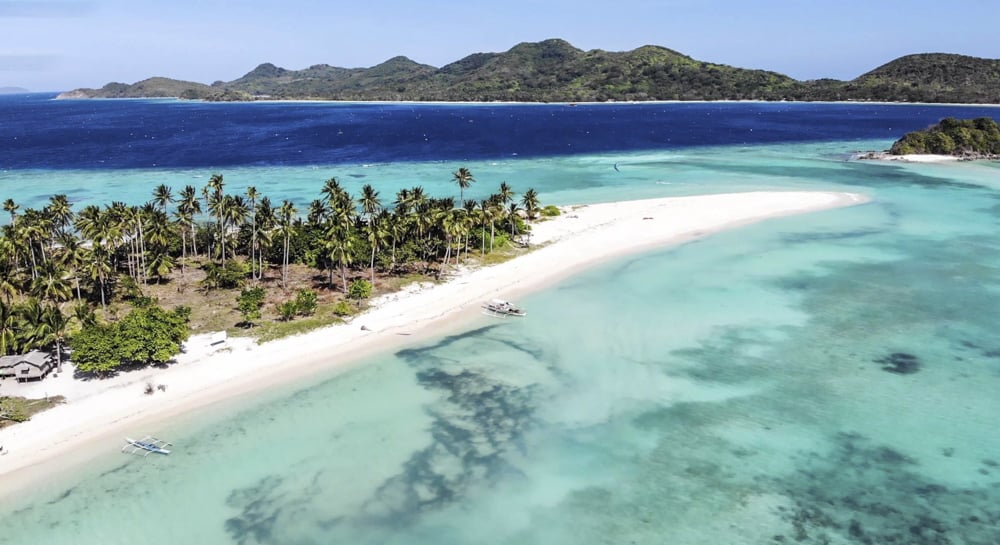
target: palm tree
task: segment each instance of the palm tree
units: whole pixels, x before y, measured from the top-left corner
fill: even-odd
[[[324,182],[321,192],[326,199],[328,205],[332,207],[334,203],[344,191],[344,190],[337,179],[332,177]]]
[[[37,299],[30,298],[16,308],[16,310],[21,319],[21,324],[20,337],[18,340],[21,347],[31,349],[40,348],[49,342],[49,336],[51,331],[45,319],[45,310]]]
[[[223,225],[225,228],[223,231],[223,264],[225,261],[225,238],[229,236],[229,227],[231,226],[239,230],[246,222],[249,215],[249,211],[245,201],[242,196],[225,195],[223,199],[222,212]],[[236,245],[234,242],[232,249],[232,254],[235,259],[236,253]]]
[[[325,222],[329,214],[329,210],[326,203],[323,200],[315,199],[310,202],[309,209],[307,215],[307,222],[312,225],[320,225]]]
[[[12,270],[0,270],[4,274],[0,274],[0,293],[2,293],[5,300],[9,304],[14,296],[20,293],[18,282],[16,276]]]
[[[411,192],[407,189],[403,188],[398,191],[393,205],[395,213],[404,216],[408,213],[411,207],[412,199]]]
[[[164,250],[169,246],[175,234],[171,226],[172,225],[166,213],[159,210],[154,210],[146,213],[146,222],[147,226],[145,235],[151,247],[155,249]]]
[[[13,352],[17,345],[18,316],[13,305],[0,300],[0,356],[7,355]]]
[[[464,202],[464,189],[469,188],[470,186],[475,180],[471,172],[466,167],[462,167],[453,173],[453,178],[459,187],[460,189],[460,197],[459,202]]]
[[[157,249],[151,256],[147,266],[147,274],[155,276],[158,284],[162,283],[163,277],[170,273],[176,265],[173,257],[163,249]]]
[[[203,189],[203,194],[206,200],[207,209],[216,216],[216,220],[219,233],[220,242],[222,245],[222,261],[225,265],[225,248],[224,243],[225,237],[225,233],[223,213],[223,189],[224,185],[223,176],[218,174],[213,174]]]
[[[447,266],[450,259],[454,236],[461,233],[461,210],[449,208],[440,210],[437,215],[437,221],[440,228],[445,237],[445,245],[446,247],[443,265]]]
[[[482,209],[486,219],[489,221],[491,230],[490,243],[490,252],[492,252],[494,248],[495,238],[495,221],[501,217],[503,210],[501,202],[501,197],[498,195],[493,195],[485,201],[484,200],[485,205]]]
[[[18,237],[24,240],[27,252],[32,260],[30,265],[32,279],[37,276],[38,261],[35,256],[36,245],[42,262],[48,261],[45,251],[46,242],[51,238],[53,220],[40,211],[28,208],[15,229]]]
[[[107,249],[99,245],[94,245],[87,255],[86,268],[92,280],[96,281],[99,286],[102,309],[106,311],[105,289],[108,275],[112,272],[110,261],[110,255]]]
[[[358,201],[362,208],[363,213],[365,214],[369,222],[380,212],[382,208],[379,198],[379,192],[374,190],[374,188],[369,184],[365,184],[362,189],[362,194]]]
[[[282,274],[282,286],[286,288],[287,282],[287,271],[288,267],[290,238],[294,231],[294,224],[293,220],[297,211],[291,201],[285,200],[277,213],[277,225],[279,233],[283,236],[284,241]]]
[[[166,213],[166,207],[168,203],[174,202],[171,188],[164,184],[159,184],[153,191],[153,203],[159,207],[163,213]]]
[[[332,263],[339,265],[344,293],[348,293],[348,287],[346,279],[346,268],[352,264],[353,258],[351,250],[353,245],[351,239],[349,231],[346,227],[336,224],[331,224],[326,234],[327,241],[326,248],[329,253],[329,257]]]
[[[187,184],[181,191],[179,195],[178,208],[178,212],[182,213],[192,220],[186,223],[190,229],[194,257],[198,256],[197,246],[196,223],[194,220],[195,215],[200,214],[202,211],[200,202],[197,197],[197,191],[195,187]]]
[[[537,193],[532,187],[526,191],[522,197],[521,202],[522,205],[527,214],[527,218],[531,220],[535,219],[535,216],[539,208],[540,204]]]
[[[465,238],[465,248],[466,258],[468,258],[468,248],[472,230],[475,224],[477,218],[476,209],[477,204],[475,200],[468,200],[463,202],[463,209],[464,213],[463,220],[463,230]]]
[[[36,297],[49,300],[57,303],[69,299],[72,295],[72,289],[64,270],[51,261],[43,264],[40,268],[38,276],[32,280],[31,287],[31,294]]]
[[[96,324],[97,320],[96,316],[94,312],[86,302],[79,302],[73,306],[73,316],[78,322],[81,328],[88,327]]]
[[[327,218],[328,222],[338,225],[348,230],[353,223],[356,212],[353,200],[347,191],[342,190],[329,201],[329,213]]]
[[[11,217],[11,225],[16,226],[17,211],[20,207],[10,197],[3,202],[3,210],[9,213]]]
[[[510,222],[511,234],[511,240],[513,240],[516,235],[516,221],[518,217],[518,213],[520,209],[516,202],[510,202],[507,211],[508,221]]]
[[[162,282],[164,276],[170,273],[176,265],[175,258],[169,254],[169,246],[175,234],[172,228],[172,224],[164,211],[155,209],[146,212],[148,226],[146,236],[150,244],[150,255],[149,262],[144,265],[144,274],[148,276],[156,276],[158,284]]]
[[[185,276],[187,255],[186,249],[187,245],[187,234],[192,227],[193,223],[193,218],[191,213],[180,205],[174,212],[175,222],[181,235],[182,241],[182,254],[181,258],[182,280]]]
[[[70,318],[61,312],[58,306],[50,305],[45,309],[44,320],[50,333],[50,338],[56,347],[57,361],[57,371],[62,373],[62,354]]]
[[[84,249],[80,242],[80,239],[71,233],[65,233],[58,238],[59,242],[60,248],[54,257],[56,263],[71,273],[74,283],[77,301],[81,300],[79,276],[80,278],[80,270],[84,263]]]
[[[391,261],[391,267],[394,271],[396,267],[396,251],[401,232],[405,232],[406,227],[410,224],[409,217],[413,208],[413,196],[411,190],[403,188],[398,191],[393,206],[393,212],[389,229],[392,238]]]
[[[386,229],[383,221],[376,221],[373,217],[368,226],[367,234],[369,243],[371,247],[371,258],[370,262],[371,280],[372,285],[375,286],[375,277],[374,264],[376,253],[384,244],[386,239],[389,235]],[[385,220],[391,222],[391,220],[386,212],[381,212],[380,217]]]
[[[500,184],[498,195],[501,203],[505,206],[509,203],[513,201],[515,193],[509,185],[505,181]]]
[[[362,194],[358,201],[367,220],[368,224],[368,239],[371,246],[371,257],[370,262],[371,276],[371,280],[373,287],[375,282],[374,267],[375,256],[378,248],[384,240],[385,235],[379,228],[377,224],[377,215],[381,212],[382,208],[379,198],[379,192],[375,190],[370,184],[365,184],[362,189]]]
[[[259,195],[257,189],[253,186],[246,187],[246,195],[250,202],[251,226],[251,250],[250,254],[251,278],[255,279],[257,278],[255,270],[256,266],[257,239],[257,209],[256,202]]]
[[[19,284],[20,270],[18,260],[18,256],[20,245],[15,238],[15,228],[11,225],[6,225],[2,227],[2,236],[0,236],[0,291],[9,303],[14,296],[20,293]]]
[[[132,218],[136,225],[136,232],[138,236],[138,258],[136,262],[138,277],[144,285],[148,281],[147,274],[146,247],[145,226],[149,217],[155,212],[155,208],[151,203],[147,203],[141,207],[132,207],[130,210]]]
[[[491,207],[491,203],[489,199],[484,199],[479,202],[479,216],[481,228],[481,255],[485,255],[485,227],[488,219],[490,221],[491,227],[491,234],[493,230],[491,216],[489,211]],[[491,239],[491,252],[492,250],[492,237]]]
[[[45,207],[45,211],[52,221],[52,224],[57,234],[65,233],[66,226],[71,225],[73,218],[72,206],[65,194],[58,194],[50,197],[49,205]]]
[[[77,231],[85,238],[96,244],[100,243],[97,239],[97,233],[99,230],[99,226],[102,220],[102,212],[96,205],[88,205],[81,210],[77,216],[74,226]]]
[[[265,196],[261,200],[256,209],[255,214],[258,225],[260,250],[258,257],[259,262],[257,280],[263,278],[264,250],[270,248],[273,241],[272,233],[276,223],[275,213],[269,198]]]

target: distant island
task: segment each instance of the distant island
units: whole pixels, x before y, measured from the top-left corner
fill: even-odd
[[[1000,125],[993,119],[986,117],[961,120],[949,117],[923,130],[909,132],[895,142],[889,150],[860,152],[853,156],[858,160],[880,160],[914,162],[930,162],[988,160],[1000,160]]]
[[[266,62],[237,80],[207,84],[155,77],[132,84],[110,83],[99,89],[79,89],[61,94],[58,98],[144,98],[167,97],[216,101],[282,100],[529,102],[592,102],[670,100],[858,101],[1000,103],[1000,60],[936,53],[903,56],[849,81],[826,79],[800,81],[776,72],[735,67],[701,61],[660,46],[644,46],[627,52],[583,51],[558,38],[535,43],[520,43],[504,53],[476,53],[437,69],[400,55],[371,68],[344,68],[321,64],[301,70],[287,70]]]
[[[889,151],[890,155],[930,154],[955,156],[971,159],[1000,159],[1000,126],[994,119],[984,117],[970,120],[960,120],[953,118],[945,118],[937,124],[925,130],[909,132],[894,143]]]
[[[27,89],[19,87],[0,87],[0,95],[13,94],[21,94],[28,93],[31,92]]]

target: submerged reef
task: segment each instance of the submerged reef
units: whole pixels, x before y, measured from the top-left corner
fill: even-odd
[[[912,354],[899,352],[895,352],[881,358],[875,359],[874,362],[882,365],[882,370],[896,374],[910,374],[917,373],[920,369],[921,364],[919,358]]]
[[[440,355],[440,349],[461,341],[510,343],[503,339],[488,338],[486,334],[492,329],[488,327],[443,339],[438,343],[427,348],[401,351],[397,355],[417,370],[416,379],[424,388],[444,394],[442,400],[427,409],[434,418],[431,428],[432,444],[413,454],[405,464],[402,472],[386,481],[364,508],[366,516],[379,524],[406,524],[412,517],[431,509],[441,508],[462,497],[470,486],[494,478],[504,472],[517,470],[505,462],[505,453],[518,446],[521,438],[531,425],[534,411],[531,386],[512,384],[488,374],[488,367],[482,369],[458,363]],[[519,347],[520,351],[538,362],[542,353],[529,347]]]
[[[793,506],[778,508],[790,526],[790,533],[772,536],[773,542],[812,544],[851,543],[870,545],[995,545],[1000,531],[1000,483],[994,482],[977,487],[956,488],[932,481],[920,473],[918,461],[888,447],[875,445],[860,435],[843,433],[836,436],[834,449],[828,454],[809,453],[801,457],[798,471],[789,477],[777,480],[772,484],[793,501]]]

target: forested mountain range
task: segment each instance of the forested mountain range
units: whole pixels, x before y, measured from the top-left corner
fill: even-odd
[[[627,52],[583,51],[562,40],[552,39],[534,43],[520,43],[504,53],[476,53],[437,69],[400,56],[370,68],[344,68],[321,64],[301,70],[288,70],[265,62],[239,79],[208,85],[156,77],[132,84],[110,83],[100,89],[80,89],[59,95],[64,98],[176,97],[190,99],[221,100],[289,99],[403,101],[493,101],[566,102],[672,100],[799,100],[1000,103],[1000,60],[936,53],[903,56],[849,81],[827,79],[800,81],[779,73],[704,62],[660,46],[644,46]]]

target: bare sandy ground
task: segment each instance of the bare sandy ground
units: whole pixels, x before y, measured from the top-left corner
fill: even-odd
[[[122,443],[122,437],[156,429],[156,424],[217,402],[294,381],[431,337],[465,317],[478,313],[482,302],[493,297],[510,299],[545,287],[587,267],[618,256],[675,244],[727,229],[775,217],[864,203],[868,198],[858,194],[823,192],[757,192],[657,199],[564,207],[562,216],[535,224],[530,243],[543,247],[509,262],[475,270],[462,270],[444,283],[411,286],[403,291],[375,299],[370,309],[347,323],[260,345],[246,339],[230,339],[214,346],[206,335],[192,337],[174,363],[168,367],[128,373],[108,380],[81,381],[72,379],[72,367],[67,364],[60,377],[22,387],[5,380],[1,391],[6,395],[65,395],[68,403],[35,416],[31,421],[0,430],[0,443],[7,455],[0,456],[0,497],[46,477],[49,471],[81,459],[98,447]],[[164,385],[166,390],[144,395],[145,384]]]

